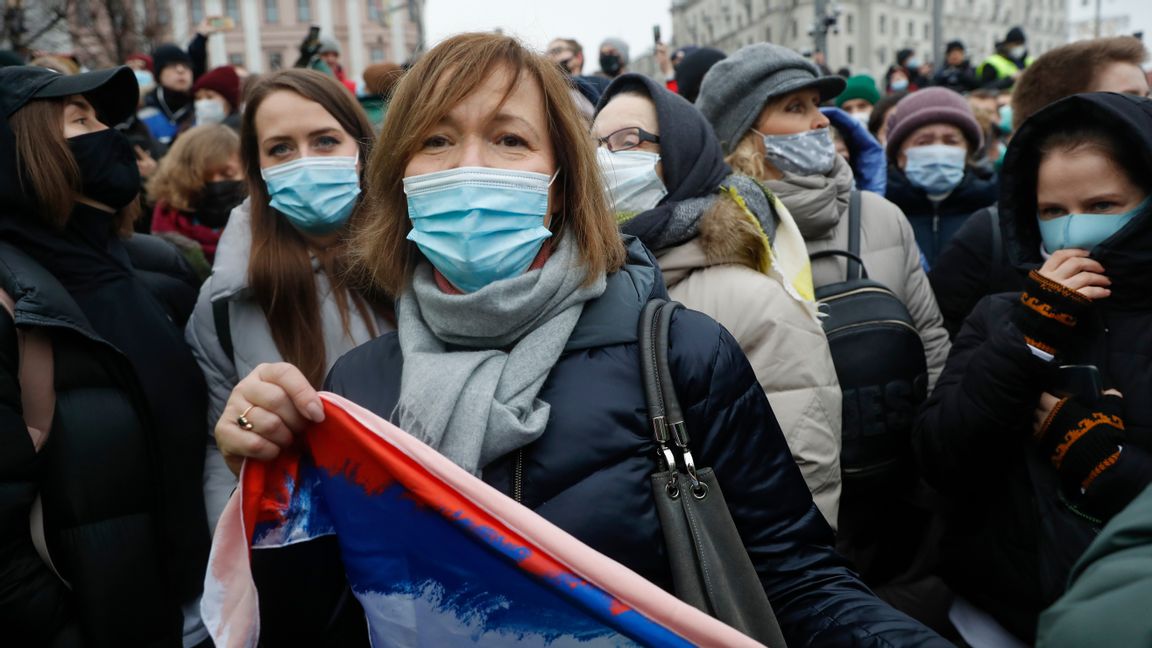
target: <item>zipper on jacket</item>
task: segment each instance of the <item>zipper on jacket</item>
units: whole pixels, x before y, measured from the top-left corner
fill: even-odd
[[[939,211],[939,202],[933,202],[933,219],[932,223],[933,237],[933,253],[938,255],[941,245],[939,231],[940,218]]]
[[[518,503],[522,503],[523,487],[523,470],[524,452],[523,448],[518,448],[514,459],[512,493],[513,499]]]

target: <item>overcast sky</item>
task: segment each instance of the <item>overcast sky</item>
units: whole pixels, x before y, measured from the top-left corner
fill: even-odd
[[[585,74],[598,70],[597,51],[599,43],[607,36],[619,36],[629,43],[633,59],[651,51],[652,43],[652,26],[660,23],[664,40],[671,42],[670,0],[427,0],[425,12],[428,46],[457,32],[501,28],[505,33],[514,34],[541,50],[555,37],[571,37],[581,42],[586,52]],[[1102,15],[1130,14],[1132,31],[1144,30],[1146,43],[1152,44],[1152,0],[1102,0]],[[1092,18],[1096,0],[1070,0],[1070,19]]]

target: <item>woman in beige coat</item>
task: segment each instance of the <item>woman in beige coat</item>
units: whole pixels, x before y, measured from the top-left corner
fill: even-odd
[[[643,76],[629,74],[615,80],[603,96],[592,130],[600,142],[599,159],[624,232],[639,237],[656,255],[671,297],[718,320],[732,333],[751,362],[816,503],[834,529],[839,509],[841,395],[828,345],[815,314],[810,273],[801,236],[787,211],[752,179],[732,174],[708,123],[689,103]],[[661,142],[660,132],[676,134]]]
[[[761,180],[784,203],[802,233],[810,253],[832,249],[847,250],[847,212],[853,185],[852,169],[835,152],[829,137],[828,120],[818,109],[821,102],[837,95],[845,84],[839,77],[821,77],[818,69],[794,51],[769,43],[746,46],[715,66],[704,79],[696,105],[713,126],[733,169]],[[887,286],[908,308],[924,345],[931,389],[941,372],[950,347],[942,317],[920,262],[920,255],[911,226],[899,208],[878,195],[864,191],[861,196],[861,255],[870,278]],[[846,269],[844,259],[826,258],[813,263],[813,283],[818,287],[844,280]]]

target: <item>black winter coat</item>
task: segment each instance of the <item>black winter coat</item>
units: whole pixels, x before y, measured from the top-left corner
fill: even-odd
[[[975,70],[967,59],[960,66],[946,66],[936,72],[931,85],[944,87],[959,93],[965,94],[979,87],[980,83],[976,78]]]
[[[26,646],[180,646],[183,627],[180,605],[193,600],[202,583],[209,539],[200,488],[203,459],[203,413],[206,406],[205,385],[189,352],[186,358],[153,357],[152,361],[167,369],[165,388],[181,394],[188,404],[187,411],[151,412],[140,380],[126,356],[89,328],[87,318],[60,283],[32,258],[7,243],[0,243],[0,287],[15,300],[15,318],[0,310],[0,556],[0,621],[6,644]],[[55,414],[47,443],[36,452],[22,415],[17,328],[41,330],[50,338],[54,361]],[[144,283],[160,291],[181,279],[164,271],[181,265],[179,254],[156,239],[133,244],[157,265],[140,270],[157,280]],[[65,587],[34,550],[29,530],[29,510],[38,494],[42,498],[49,555],[72,589]],[[181,297],[156,293],[157,302],[177,303]],[[199,447],[194,451],[181,451],[176,436]],[[180,336],[174,323],[172,336]]]
[[[1113,282],[1111,297],[1095,302],[1094,313],[1078,322],[1074,342],[1050,363],[1031,353],[1014,321],[1020,303],[1017,292],[982,299],[957,335],[945,370],[917,421],[913,444],[926,480],[949,497],[956,508],[943,550],[945,575],[954,589],[997,618],[1006,628],[1028,642],[1034,637],[1038,613],[1063,592],[1070,569],[1105,520],[1091,512],[1119,508],[1152,480],[1146,468],[1152,446],[1152,263],[1152,210],[1147,210],[1090,252]],[[1098,478],[1082,498],[1070,499],[1060,493],[1057,473],[1031,441],[1032,418],[1040,394],[1054,385],[1059,364],[1096,364],[1108,386],[1125,395],[1123,417],[1128,441],[1121,462]],[[1021,271],[1041,265],[1035,194],[1038,138],[1069,123],[1098,123],[1117,130],[1124,141],[1140,142],[1145,165],[1152,162],[1152,101],[1105,93],[1067,98],[1032,117],[1015,137],[1006,160],[1000,213],[1010,258]]]
[[[714,321],[698,312],[682,311],[673,319],[669,358],[698,464],[714,467],[729,507],[791,645],[947,645],[930,631],[876,599],[832,550],[833,534],[814,505],[753,372],[734,339]],[[652,297],[665,295],[652,258],[636,243],[630,250],[630,265],[610,278],[607,293],[588,306],[538,397],[552,405],[546,433],[535,442],[484,467],[484,479],[587,544],[668,590],[672,584],[648,475],[655,470],[655,446],[648,432],[635,332],[641,307]],[[334,544],[306,557],[303,550],[255,552],[253,567],[260,596],[266,642],[319,641],[344,584]],[[387,418],[398,398],[403,360],[396,334],[387,334],[352,351],[334,365],[327,387]],[[305,588],[296,583],[285,597],[278,578],[295,559],[336,573]],[[314,593],[307,601],[299,601],[302,590]]]
[[[967,170],[959,185],[940,203],[932,203],[923,189],[913,185],[902,170],[894,164],[888,166],[888,181],[885,197],[901,209],[912,224],[917,243],[929,266],[933,266],[938,255],[970,216],[978,210],[995,203],[998,196],[998,180],[996,176],[982,177],[971,169]]]
[[[1014,292],[1022,290],[1024,275],[1011,265],[997,217],[997,206],[992,206],[975,212],[964,223],[936,258],[927,274],[950,336],[954,340],[965,320],[983,297],[1000,292]]]

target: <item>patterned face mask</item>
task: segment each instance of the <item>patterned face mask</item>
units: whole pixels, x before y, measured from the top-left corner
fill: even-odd
[[[794,134],[782,135],[768,135],[755,131],[763,137],[766,159],[781,171],[802,176],[824,176],[831,172],[834,167],[836,151],[828,128],[821,128]]]

